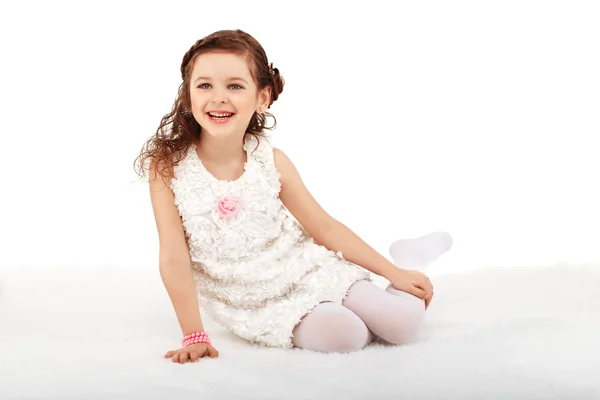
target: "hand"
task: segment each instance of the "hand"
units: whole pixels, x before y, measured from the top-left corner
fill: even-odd
[[[425,300],[425,309],[427,309],[433,297],[433,287],[428,277],[420,271],[396,268],[388,278],[394,288],[414,295],[424,300]]]
[[[184,364],[188,361],[188,359],[195,363],[200,358],[204,357],[217,358],[219,354],[217,350],[212,346],[205,343],[197,343],[180,349],[172,351],[167,352],[164,357],[167,358],[172,358],[172,362]]]

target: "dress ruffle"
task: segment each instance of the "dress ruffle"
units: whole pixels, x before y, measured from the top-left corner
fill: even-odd
[[[243,146],[249,155],[242,176],[234,181],[218,180],[208,172],[199,158],[194,145],[189,148],[185,158],[175,168],[175,175],[171,185],[179,213],[182,219],[191,259],[201,309],[238,336],[252,342],[274,347],[292,348],[292,331],[296,324],[319,303],[328,301],[341,303],[348,288],[358,280],[371,279],[368,271],[345,260],[341,253],[335,253],[318,244],[287,211],[279,198],[280,176],[274,164],[273,149],[267,139],[247,135]],[[239,199],[239,211],[230,218],[222,218],[218,211],[217,202],[224,197]]]

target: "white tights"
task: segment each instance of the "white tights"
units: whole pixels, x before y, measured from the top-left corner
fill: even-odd
[[[390,343],[397,344],[407,343],[415,337],[423,320],[425,312],[424,301],[411,294],[397,290],[390,286],[385,291],[369,281],[364,280],[355,283],[351,288],[346,299],[342,305],[328,302],[319,304],[294,328],[292,341],[295,347],[324,352],[350,352],[358,350],[372,342],[375,335]]]
[[[350,352],[358,350],[370,343],[377,336],[390,343],[401,344],[411,341],[417,334],[425,315],[425,305],[423,300],[411,294],[394,289],[390,284],[385,291],[369,281],[364,280],[355,283],[350,289],[347,297],[342,304],[328,302],[319,304],[294,328],[292,342],[297,347],[324,352]],[[447,232],[434,232],[417,238],[398,240],[389,247],[395,266],[425,271],[428,265],[452,247],[452,238]]]

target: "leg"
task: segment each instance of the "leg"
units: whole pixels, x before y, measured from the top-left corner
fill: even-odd
[[[386,341],[395,344],[407,343],[416,337],[425,315],[425,304],[423,300],[411,294],[396,289],[389,285],[385,291],[368,281],[359,281],[352,286],[343,305],[359,316],[373,333]],[[429,265],[452,247],[453,243],[452,237],[447,232],[434,232],[417,238],[400,240],[391,243],[390,252],[395,265],[399,267],[425,271]]]
[[[368,344],[373,340],[373,336],[363,321],[354,313],[347,308],[338,304],[326,302],[318,305],[307,315],[302,320],[294,329],[292,341],[295,347],[313,350],[323,352],[350,352],[359,350]]]
[[[395,344],[402,344],[411,341],[417,334],[425,315],[425,308],[424,301],[415,296],[405,292],[397,290],[390,286],[385,291],[371,282],[364,280],[355,283],[350,289],[343,305],[360,317],[373,333],[386,341]]]

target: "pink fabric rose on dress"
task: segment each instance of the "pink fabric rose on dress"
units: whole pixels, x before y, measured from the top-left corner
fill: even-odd
[[[217,206],[217,210],[221,217],[227,219],[232,217],[236,215],[239,209],[239,200],[234,198],[224,197],[218,201]]]

